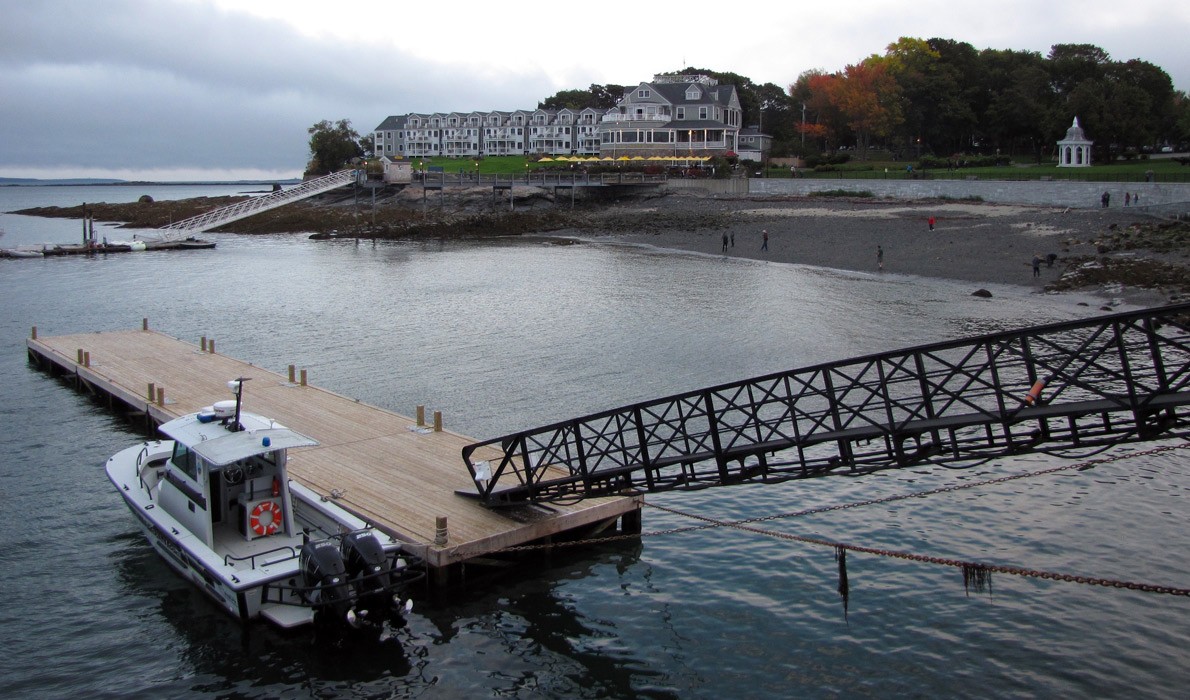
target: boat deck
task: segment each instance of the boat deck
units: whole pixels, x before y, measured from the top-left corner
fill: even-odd
[[[227,381],[240,376],[253,378],[243,386],[246,410],[265,415],[318,440],[321,445],[290,450],[288,471],[293,479],[404,542],[432,567],[444,567],[566,532],[608,526],[623,516],[639,527],[640,497],[595,497],[566,505],[535,505],[495,511],[455,492],[475,489],[460,453],[463,447],[478,440],[449,431],[418,426],[415,419],[360,402],[223,355],[202,347],[146,328],[141,330],[92,333],[37,338],[36,328],[27,343],[30,358],[44,369],[76,376],[80,387],[134,412],[141,412],[155,425],[228,398]],[[442,544],[437,525],[445,516],[447,540]],[[150,383],[155,397],[149,400]]]

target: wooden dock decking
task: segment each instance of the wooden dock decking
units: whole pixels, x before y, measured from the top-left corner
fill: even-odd
[[[463,447],[477,440],[445,430],[418,427],[415,419],[378,408],[214,352],[214,343],[195,345],[148,329],[147,319],[142,330],[78,334],[38,338],[35,328],[27,343],[30,359],[46,369],[75,376],[82,387],[143,414],[155,425],[231,397],[226,382],[237,377],[251,377],[244,385],[244,409],[264,415],[320,441],[320,446],[291,450],[289,458],[290,477],[336,502],[403,542],[437,569],[563,533],[610,526],[622,516],[627,527],[638,531],[641,498],[620,496],[588,499],[567,505],[529,506],[506,510],[490,510],[474,499],[456,495],[456,489],[475,489],[460,454]],[[436,541],[438,522],[446,517],[447,537],[445,544]],[[151,383],[155,396],[148,398]]]

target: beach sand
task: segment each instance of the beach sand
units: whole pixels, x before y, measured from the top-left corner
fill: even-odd
[[[778,200],[703,198],[681,195],[669,195],[648,200],[624,202],[606,207],[579,232],[580,237],[752,259],[878,273],[877,246],[883,247],[883,274],[902,274],[972,282],[973,291],[981,284],[1021,285],[1041,291],[1059,278],[1075,257],[1095,256],[1100,240],[1137,222],[1152,222],[1148,217],[1135,215],[1125,208],[1087,209],[1002,205],[947,201],[905,202],[801,198]],[[1125,292],[1133,303],[1163,303],[1168,295],[1159,290],[1081,289],[1117,297]],[[1058,257],[1051,267],[1042,262],[1039,277],[1033,277],[1032,259],[1035,254],[1043,258],[1052,253]],[[762,250],[764,230],[769,233],[768,250]],[[729,238],[727,253],[722,252],[724,234]],[[929,229],[928,218],[935,217],[934,231]]]

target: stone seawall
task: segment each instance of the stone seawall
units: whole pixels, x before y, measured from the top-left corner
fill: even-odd
[[[1145,183],[1042,181],[859,179],[777,179],[755,178],[749,180],[749,194],[770,196],[793,195],[810,195],[816,192],[845,190],[871,193],[877,197],[900,199],[921,199],[944,198],[958,200],[976,198],[988,203],[1095,208],[1101,206],[1101,195],[1106,191],[1111,195],[1110,207],[1123,207],[1126,192],[1139,196],[1142,207],[1152,206],[1166,210],[1171,205],[1182,205],[1182,214],[1190,210],[1190,183]]]

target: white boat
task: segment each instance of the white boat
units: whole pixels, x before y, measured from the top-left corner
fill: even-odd
[[[43,257],[43,253],[39,250],[23,249],[5,249],[2,255],[13,258],[39,258]]]
[[[411,583],[425,576],[421,560],[403,551],[400,544],[334,503],[287,477],[288,449],[318,445],[317,441],[259,415],[241,411],[243,378],[227,383],[236,398],[169,421],[159,428],[169,439],[148,441],[121,451],[107,461],[107,475],[140,524],[151,544],[174,569],[190,580],[233,615],[246,622],[260,617],[286,628],[312,623],[327,630],[379,629],[386,623],[399,626],[412,601],[400,602]]]

